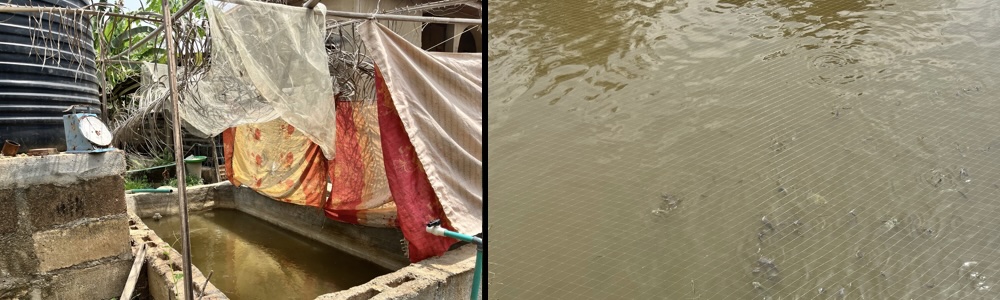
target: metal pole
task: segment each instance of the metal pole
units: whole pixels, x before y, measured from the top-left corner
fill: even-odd
[[[308,0],[303,6],[309,9],[314,9],[316,5],[321,1],[319,0]]]
[[[433,2],[410,6],[383,11],[378,13],[385,14],[401,14],[424,11],[438,8],[468,4],[475,1],[460,0],[456,1],[450,0],[442,0],[444,1]],[[364,20],[357,20],[338,22],[332,26],[326,27],[328,31],[335,28],[359,23]]]
[[[106,124],[110,124],[108,121],[109,118],[107,110],[107,95],[111,92],[106,88],[108,87],[107,72],[107,66],[99,62],[99,66],[105,71],[100,73],[101,77],[101,121]],[[102,50],[100,55],[102,59],[106,56],[106,47],[105,38],[104,34],[100,34],[99,40],[100,46]]]
[[[117,13],[97,11],[88,9],[52,7],[32,6],[0,5],[0,13],[40,13],[63,14],[72,14],[79,13],[83,15],[94,16],[111,16],[136,19],[154,22],[160,22],[160,19]]]
[[[336,17],[356,19],[373,19],[399,21],[434,23],[455,24],[461,24],[482,25],[482,19],[453,18],[437,17],[430,17],[403,15],[385,14],[360,13],[356,12],[336,11],[328,11],[326,13],[326,17]],[[241,4],[260,3],[260,2],[245,0],[219,0],[222,1],[237,4]]]
[[[186,300],[193,300],[192,269],[190,251],[190,242],[188,218],[188,211],[186,199],[186,179],[183,160],[183,148],[179,102],[177,94],[176,67],[176,60],[172,33],[172,17],[170,13],[169,0],[163,0],[162,4],[164,15],[164,24],[160,27],[165,29],[166,45],[167,49],[169,90],[173,109],[172,113],[175,157],[178,197],[181,221],[183,274],[184,296]]]
[[[149,62],[139,61],[124,60],[110,59],[102,59],[97,61],[97,62],[102,63],[115,64],[136,65],[141,65]]]
[[[212,148],[212,156],[213,164],[212,164],[214,168],[213,173],[215,174],[216,182],[217,183],[222,181],[220,176],[219,174],[219,170],[217,150],[217,146],[215,140],[216,136],[209,137],[211,138],[210,139]]]
[[[458,24],[482,25],[482,19],[453,18],[439,17],[430,17],[403,15],[381,14],[360,13],[356,12],[334,11],[327,11],[326,15],[330,17],[336,17],[360,19],[371,19],[399,21],[403,21],[429,23]]]
[[[133,51],[137,49],[146,43],[152,40],[162,32],[166,24],[158,26],[154,31],[150,32],[147,36],[133,44],[129,48],[122,52],[116,55],[107,59],[118,59],[124,57]],[[175,19],[180,17],[189,11],[194,8],[195,5],[202,2],[202,0],[190,0],[176,12],[171,15],[171,19]],[[169,15],[169,10],[164,10],[165,14],[163,15]],[[165,16],[164,19],[168,19]]]

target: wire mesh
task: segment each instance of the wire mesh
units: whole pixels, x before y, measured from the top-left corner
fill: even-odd
[[[726,1],[695,3],[679,1],[636,1],[528,4],[514,1],[495,4],[490,16],[493,33],[489,50],[490,94],[501,96],[489,102],[490,246],[489,299],[997,299],[998,246],[1000,178],[995,101],[998,5],[983,1],[844,2],[840,1]]]

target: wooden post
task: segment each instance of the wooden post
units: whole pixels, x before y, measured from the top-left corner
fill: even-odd
[[[135,259],[124,289],[121,295],[118,299],[123,300],[127,300],[131,299],[136,284],[139,276],[142,270],[145,260],[145,253],[146,245],[144,242],[139,248],[137,253],[135,255]]]

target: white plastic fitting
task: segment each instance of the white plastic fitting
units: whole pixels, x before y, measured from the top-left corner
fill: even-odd
[[[445,229],[440,226],[428,226],[430,227],[426,227],[426,231],[437,236],[444,236]]]

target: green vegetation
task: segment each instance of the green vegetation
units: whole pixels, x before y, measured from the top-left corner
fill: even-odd
[[[145,188],[149,188],[152,186],[145,176],[139,176],[135,178],[130,178],[126,177],[125,182],[125,190],[140,189]]]
[[[166,63],[166,52],[163,34],[159,34],[149,42],[140,45],[136,43],[154,32],[158,25],[149,21],[111,16],[92,17],[92,32],[94,39],[94,47],[97,59],[111,59],[159,63]],[[108,97],[108,108],[110,116],[115,116],[129,105],[133,105],[126,96],[137,89],[140,84],[137,76],[141,74],[141,64],[128,64],[108,63],[102,67],[102,74],[108,88],[102,90]],[[96,10],[117,13],[123,13],[146,17],[157,17],[162,15],[162,1],[169,1],[171,12],[177,12],[185,1],[155,0],[142,0],[141,7],[134,11],[125,11],[122,1],[97,0],[94,4]],[[198,3],[191,12],[185,15],[182,22],[195,22],[192,20],[204,20],[207,16],[203,3]],[[196,27],[196,36],[202,38],[206,37],[205,28]],[[125,51],[136,45],[132,51]],[[199,60],[202,54],[198,54]]]
[[[135,177],[126,177],[125,182],[125,190],[152,188],[160,186],[166,186],[177,187],[178,183],[177,178],[172,178],[161,184],[158,182],[150,182],[143,176],[137,176]],[[204,184],[204,180],[196,176],[187,176],[185,181],[187,188]]]
[[[203,180],[197,176],[187,176],[185,182],[188,187],[200,185],[204,184]],[[165,185],[169,186],[176,187],[178,182],[176,178],[173,178],[168,181]]]
[[[164,148],[162,152],[154,158],[151,166],[150,167],[167,165],[173,163],[174,163],[174,153],[169,148]]]

